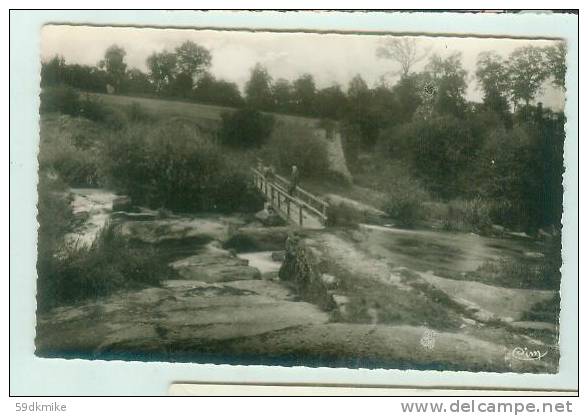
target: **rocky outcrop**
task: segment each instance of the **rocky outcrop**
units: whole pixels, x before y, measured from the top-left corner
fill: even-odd
[[[224,248],[233,249],[242,252],[271,251],[279,251],[284,250],[286,240],[292,229],[289,227],[257,227],[249,226],[236,229],[224,244]]]
[[[284,258],[284,262],[280,270],[279,275],[280,279],[294,283],[296,290],[303,299],[317,304],[327,310],[332,310],[336,305],[333,299],[333,289],[336,278],[332,276],[325,278],[325,273],[321,269],[320,264],[321,254],[319,248],[313,245],[311,240],[298,237],[290,233],[286,241],[286,249]]]
[[[121,223],[118,230],[124,236],[132,240],[149,244],[158,244],[168,242],[177,241],[198,240],[202,242],[207,242],[213,240],[224,242],[229,238],[230,233],[230,229],[244,223],[237,218],[209,217],[177,217],[177,218],[135,221],[129,221]]]
[[[212,283],[241,280],[253,280],[261,278],[261,272],[256,268],[250,267],[247,260],[241,259],[229,252],[219,247],[216,242],[212,242],[199,251],[194,255],[171,263],[171,267],[178,272],[181,277],[188,280],[195,280],[208,283]]]

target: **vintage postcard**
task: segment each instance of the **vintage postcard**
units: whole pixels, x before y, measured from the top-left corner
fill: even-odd
[[[559,38],[470,36],[380,33],[325,33],[45,24],[41,31],[38,173],[38,243],[35,353],[37,357],[224,364],[515,373],[558,373],[560,359],[560,303],[564,154],[566,134],[567,41]]]

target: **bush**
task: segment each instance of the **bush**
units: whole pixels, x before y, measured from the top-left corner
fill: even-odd
[[[37,298],[39,310],[45,310],[58,305],[68,304],[88,298],[96,298],[107,295],[124,288],[133,288],[158,285],[162,279],[169,278],[172,272],[165,262],[161,261],[156,250],[148,247],[133,248],[126,239],[116,233],[112,225],[107,225],[93,244],[89,247],[67,247],[59,252],[59,256],[46,252],[41,255],[38,268],[39,276]]]
[[[250,108],[245,108],[237,111],[222,114],[222,123],[220,131],[220,139],[224,144],[235,147],[248,148],[261,146],[269,137],[272,131],[274,123],[273,117]]]
[[[40,95],[40,113],[60,112],[67,115],[76,116],[80,115],[81,107],[81,103],[79,93],[71,87],[64,85],[60,85],[60,86],[44,88]]]
[[[162,207],[179,211],[254,211],[260,209],[263,205],[250,179],[249,173],[244,170],[239,162],[232,159],[222,149],[199,136],[194,130],[184,125],[170,124],[160,124],[148,127],[135,124],[111,135],[107,141],[105,150],[108,174],[116,188],[130,196],[138,204],[142,204],[155,208]]]
[[[332,227],[357,227],[362,219],[362,215],[356,210],[343,203],[337,204],[329,204],[327,211],[327,226]]]
[[[425,213],[423,204],[429,198],[428,193],[424,190],[419,182],[407,176],[400,176],[391,179],[387,189],[388,199],[384,207],[384,211],[393,218],[397,220],[401,226],[413,226],[423,219]]]
[[[60,113],[76,117],[83,117],[90,120],[101,123],[113,129],[119,129],[126,125],[128,120],[125,114],[119,110],[109,108],[100,101],[87,94],[82,99],[76,90],[66,85],[62,85],[55,87],[48,87],[44,89],[40,96],[41,100],[40,113],[60,112]]]
[[[77,187],[92,187],[101,185],[103,180],[100,143],[100,139],[104,132],[92,122],[81,118],[73,118],[66,116],[43,116],[41,123],[39,154],[39,171],[57,173],[61,179],[70,186]]]
[[[267,146],[262,149],[261,155],[263,160],[275,166],[282,172],[290,172],[292,166],[296,164],[301,177],[312,178],[324,178],[328,173],[329,162],[325,143],[315,136],[312,128],[298,124],[282,122],[276,125],[272,134],[270,141]]]
[[[447,230],[456,231],[474,231],[478,232],[486,230],[491,226],[492,222],[490,215],[492,206],[489,202],[485,201],[480,198],[476,198],[469,200],[454,200],[449,202],[446,217],[442,219],[443,228]]]

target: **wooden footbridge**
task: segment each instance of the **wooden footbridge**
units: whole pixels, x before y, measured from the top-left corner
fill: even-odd
[[[281,176],[274,173],[270,175],[266,174],[258,169],[252,169],[254,185],[263,195],[275,212],[286,221],[305,228],[323,228],[327,222],[327,215],[328,203],[322,199],[314,195],[298,186],[292,193],[287,192],[290,188],[290,182]]]

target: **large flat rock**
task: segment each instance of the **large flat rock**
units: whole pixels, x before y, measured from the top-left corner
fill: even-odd
[[[97,357],[110,352],[130,354],[127,359],[139,358],[146,353],[167,354],[171,351],[196,351],[199,345],[253,336],[294,327],[326,323],[329,317],[312,304],[291,301],[292,293],[279,283],[268,281],[242,281],[223,284],[212,284],[183,280],[167,281],[163,287],[146,289],[129,294],[120,293],[100,300],[70,307],[61,307],[39,316],[37,343],[37,350],[41,355],[68,354],[84,357]]]

